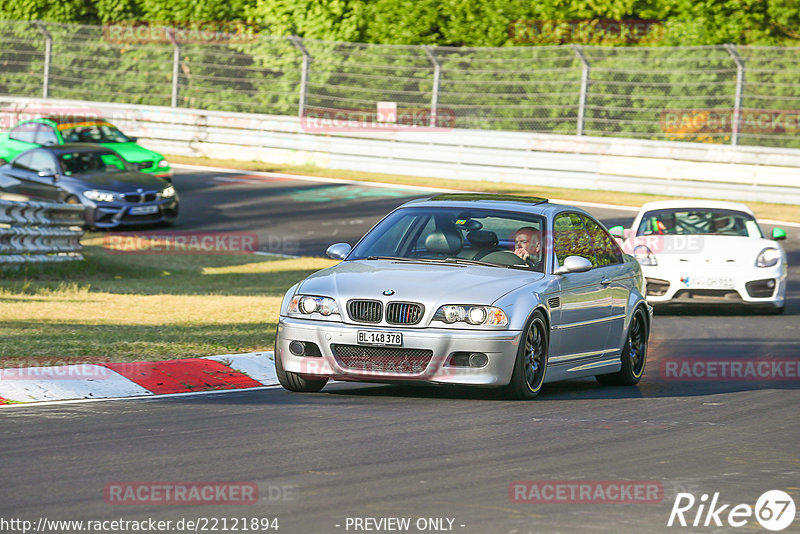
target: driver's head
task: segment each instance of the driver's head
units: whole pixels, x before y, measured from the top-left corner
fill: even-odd
[[[540,253],[541,243],[540,234],[538,230],[532,227],[522,227],[514,233],[515,245],[515,249],[521,249],[532,255]]]

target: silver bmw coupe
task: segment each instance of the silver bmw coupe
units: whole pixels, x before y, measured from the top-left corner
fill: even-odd
[[[412,381],[443,384],[501,387],[510,398],[529,399],[537,396],[545,382],[595,376],[601,384],[636,385],[643,376],[653,309],[646,303],[643,276],[637,260],[623,253],[604,226],[583,210],[537,198],[466,193],[446,194],[408,202],[387,215],[353,247],[343,242],[331,246],[326,253],[342,262],[314,274],[290,288],[282,302],[275,346],[276,371],[281,385],[290,391],[313,392],[321,390],[330,379],[372,382]]]

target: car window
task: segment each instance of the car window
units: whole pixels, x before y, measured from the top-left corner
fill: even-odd
[[[758,225],[752,216],[744,212],[734,210],[705,208],[674,208],[648,211],[644,214],[637,229],[637,235],[721,235],[751,237],[763,237]]]
[[[33,156],[33,151],[29,151],[24,153],[16,158],[12,163],[12,167],[19,169],[28,171],[32,170],[31,167],[31,163]]]
[[[582,215],[583,223],[592,239],[597,260],[598,266],[603,266],[623,263],[623,258],[622,253],[618,245],[602,227],[597,222],[590,218]]]
[[[456,261],[461,260],[484,263],[492,266],[515,267],[543,272],[545,252],[544,234],[544,217],[530,213],[499,210],[482,207],[478,208],[415,206],[400,209],[390,214],[377,224],[356,246],[348,257],[348,261],[385,256],[421,261]],[[527,239],[523,244],[520,235],[524,235]]]
[[[40,172],[52,175],[56,173],[56,168],[55,161],[50,153],[49,153],[44,150],[36,150],[32,152],[32,157],[30,165],[31,170],[38,173]]]
[[[579,256],[588,259],[594,267],[598,265],[598,261],[595,255],[591,237],[585,228],[579,214],[575,213],[565,213],[557,216],[555,220],[553,229],[554,249],[559,265],[563,265],[564,259],[569,256]]]
[[[59,155],[59,162],[65,175],[79,174],[97,172],[121,172],[128,169],[125,163],[117,154],[110,153],[96,152],[70,152]]]
[[[58,144],[58,139],[53,128],[50,126],[44,124],[40,124],[36,131],[35,142],[40,145],[47,146],[54,145]]]
[[[36,134],[38,130],[38,123],[23,123],[12,129],[8,138],[18,141],[30,143],[34,143]]]
[[[119,143],[130,142],[131,140],[115,127],[107,122],[101,121],[82,121],[84,122],[68,123],[60,125],[59,128],[66,143]]]

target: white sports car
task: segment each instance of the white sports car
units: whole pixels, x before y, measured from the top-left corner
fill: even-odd
[[[610,229],[611,234],[622,239],[622,250],[635,256],[641,265],[646,281],[646,296],[649,303],[737,303],[758,306],[769,312],[780,313],[784,311],[787,273],[786,253],[777,241],[786,239],[785,230],[775,228],[770,239],[766,238],[750,209],[740,203],[703,200],[677,200],[646,203],[635,219],[632,228],[626,231],[620,226]]]

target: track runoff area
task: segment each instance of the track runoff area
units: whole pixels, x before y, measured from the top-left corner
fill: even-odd
[[[796,531],[795,504],[799,496],[797,409],[800,396],[797,379],[776,373],[737,381],[669,374],[670,361],[796,362],[800,351],[797,317],[800,312],[800,233],[793,225],[788,228],[789,284],[786,315],[764,316],[733,310],[656,312],[645,375],[637,388],[600,387],[592,380],[548,384],[535,402],[512,402],[486,391],[333,382],[318,395],[292,394],[279,388],[244,389],[229,393],[21,407],[0,410],[7,433],[0,473],[7,484],[0,510],[0,532],[19,532],[49,525],[52,532],[177,532],[196,531],[219,532],[426,532],[503,533],[600,531],[641,532]],[[260,252],[292,256],[321,255],[331,242],[355,241],[383,215],[404,201],[431,193],[417,188],[200,168],[181,168],[175,178],[183,209],[176,232],[253,232]],[[608,206],[584,205],[608,226],[631,223],[636,209]],[[81,521],[80,527],[52,522]]]

